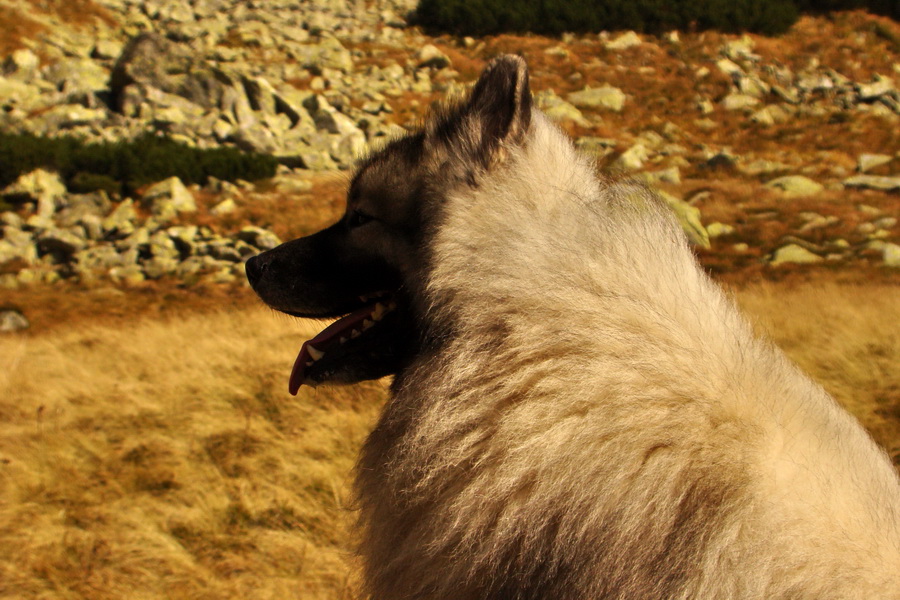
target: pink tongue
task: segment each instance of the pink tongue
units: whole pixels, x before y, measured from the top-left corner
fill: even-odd
[[[302,346],[293,366],[289,382],[289,391],[291,395],[295,395],[303,383],[312,384],[306,380],[305,371],[312,360],[312,356],[309,350],[310,346],[317,351],[324,352],[328,345],[340,338],[341,334],[347,333],[345,337],[349,339],[351,330],[362,330],[362,324],[364,320],[371,317],[375,309],[375,304],[357,310],[331,324],[313,338],[305,342]]]

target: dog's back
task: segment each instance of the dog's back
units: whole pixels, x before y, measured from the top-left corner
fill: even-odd
[[[470,184],[449,186],[426,248],[429,269],[422,273],[419,316],[434,336],[394,382],[394,396],[363,451],[357,481],[368,592],[378,599],[818,598],[900,599],[900,485],[890,462],[852,418],[769,343],[757,339],[731,302],[700,270],[673,218],[653,194],[637,184],[600,180],[563,135],[525,102],[527,129],[521,140],[503,142]],[[525,66],[506,58],[513,75],[520,78]]]

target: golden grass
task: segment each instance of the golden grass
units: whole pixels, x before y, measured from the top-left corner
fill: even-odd
[[[354,597],[347,487],[356,452],[386,395],[383,382],[314,392],[305,388],[296,399],[286,393],[287,376],[298,345],[319,326],[274,315],[263,308],[238,308],[224,312],[173,314],[164,318],[137,318],[110,326],[95,319],[33,335],[0,337],[0,598],[215,598],[342,599]],[[792,284],[765,282],[737,290],[737,298],[763,330],[864,422],[880,443],[900,461],[900,339],[900,289],[885,285]]]
[[[46,336],[0,340],[0,598],[339,598],[348,597],[346,484],[356,451],[383,398],[383,385],[372,384],[291,398],[285,391],[292,356],[314,328],[277,320],[265,309],[246,309],[238,312],[195,315],[159,322],[147,318],[116,329],[93,323]]]

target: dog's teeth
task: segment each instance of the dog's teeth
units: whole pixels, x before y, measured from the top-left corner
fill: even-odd
[[[306,361],[306,366],[309,367],[313,365],[315,361],[308,361],[307,363]]]
[[[363,321],[362,326],[363,331],[364,331],[370,328],[375,325],[374,321],[367,319]]]
[[[314,362],[320,359],[324,356],[324,352],[308,344],[307,349]]]
[[[350,337],[352,339],[358,338],[361,333],[360,331],[356,330],[351,330]]]
[[[340,337],[339,339],[339,343],[342,344],[346,343],[348,339],[347,337]]]
[[[382,318],[386,311],[385,305],[381,303],[376,303],[372,315],[372,321],[378,321]]]

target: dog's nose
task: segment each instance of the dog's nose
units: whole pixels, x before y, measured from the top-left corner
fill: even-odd
[[[251,286],[255,286],[266,269],[268,265],[268,261],[258,255],[249,258],[246,262],[245,267],[246,274]]]

